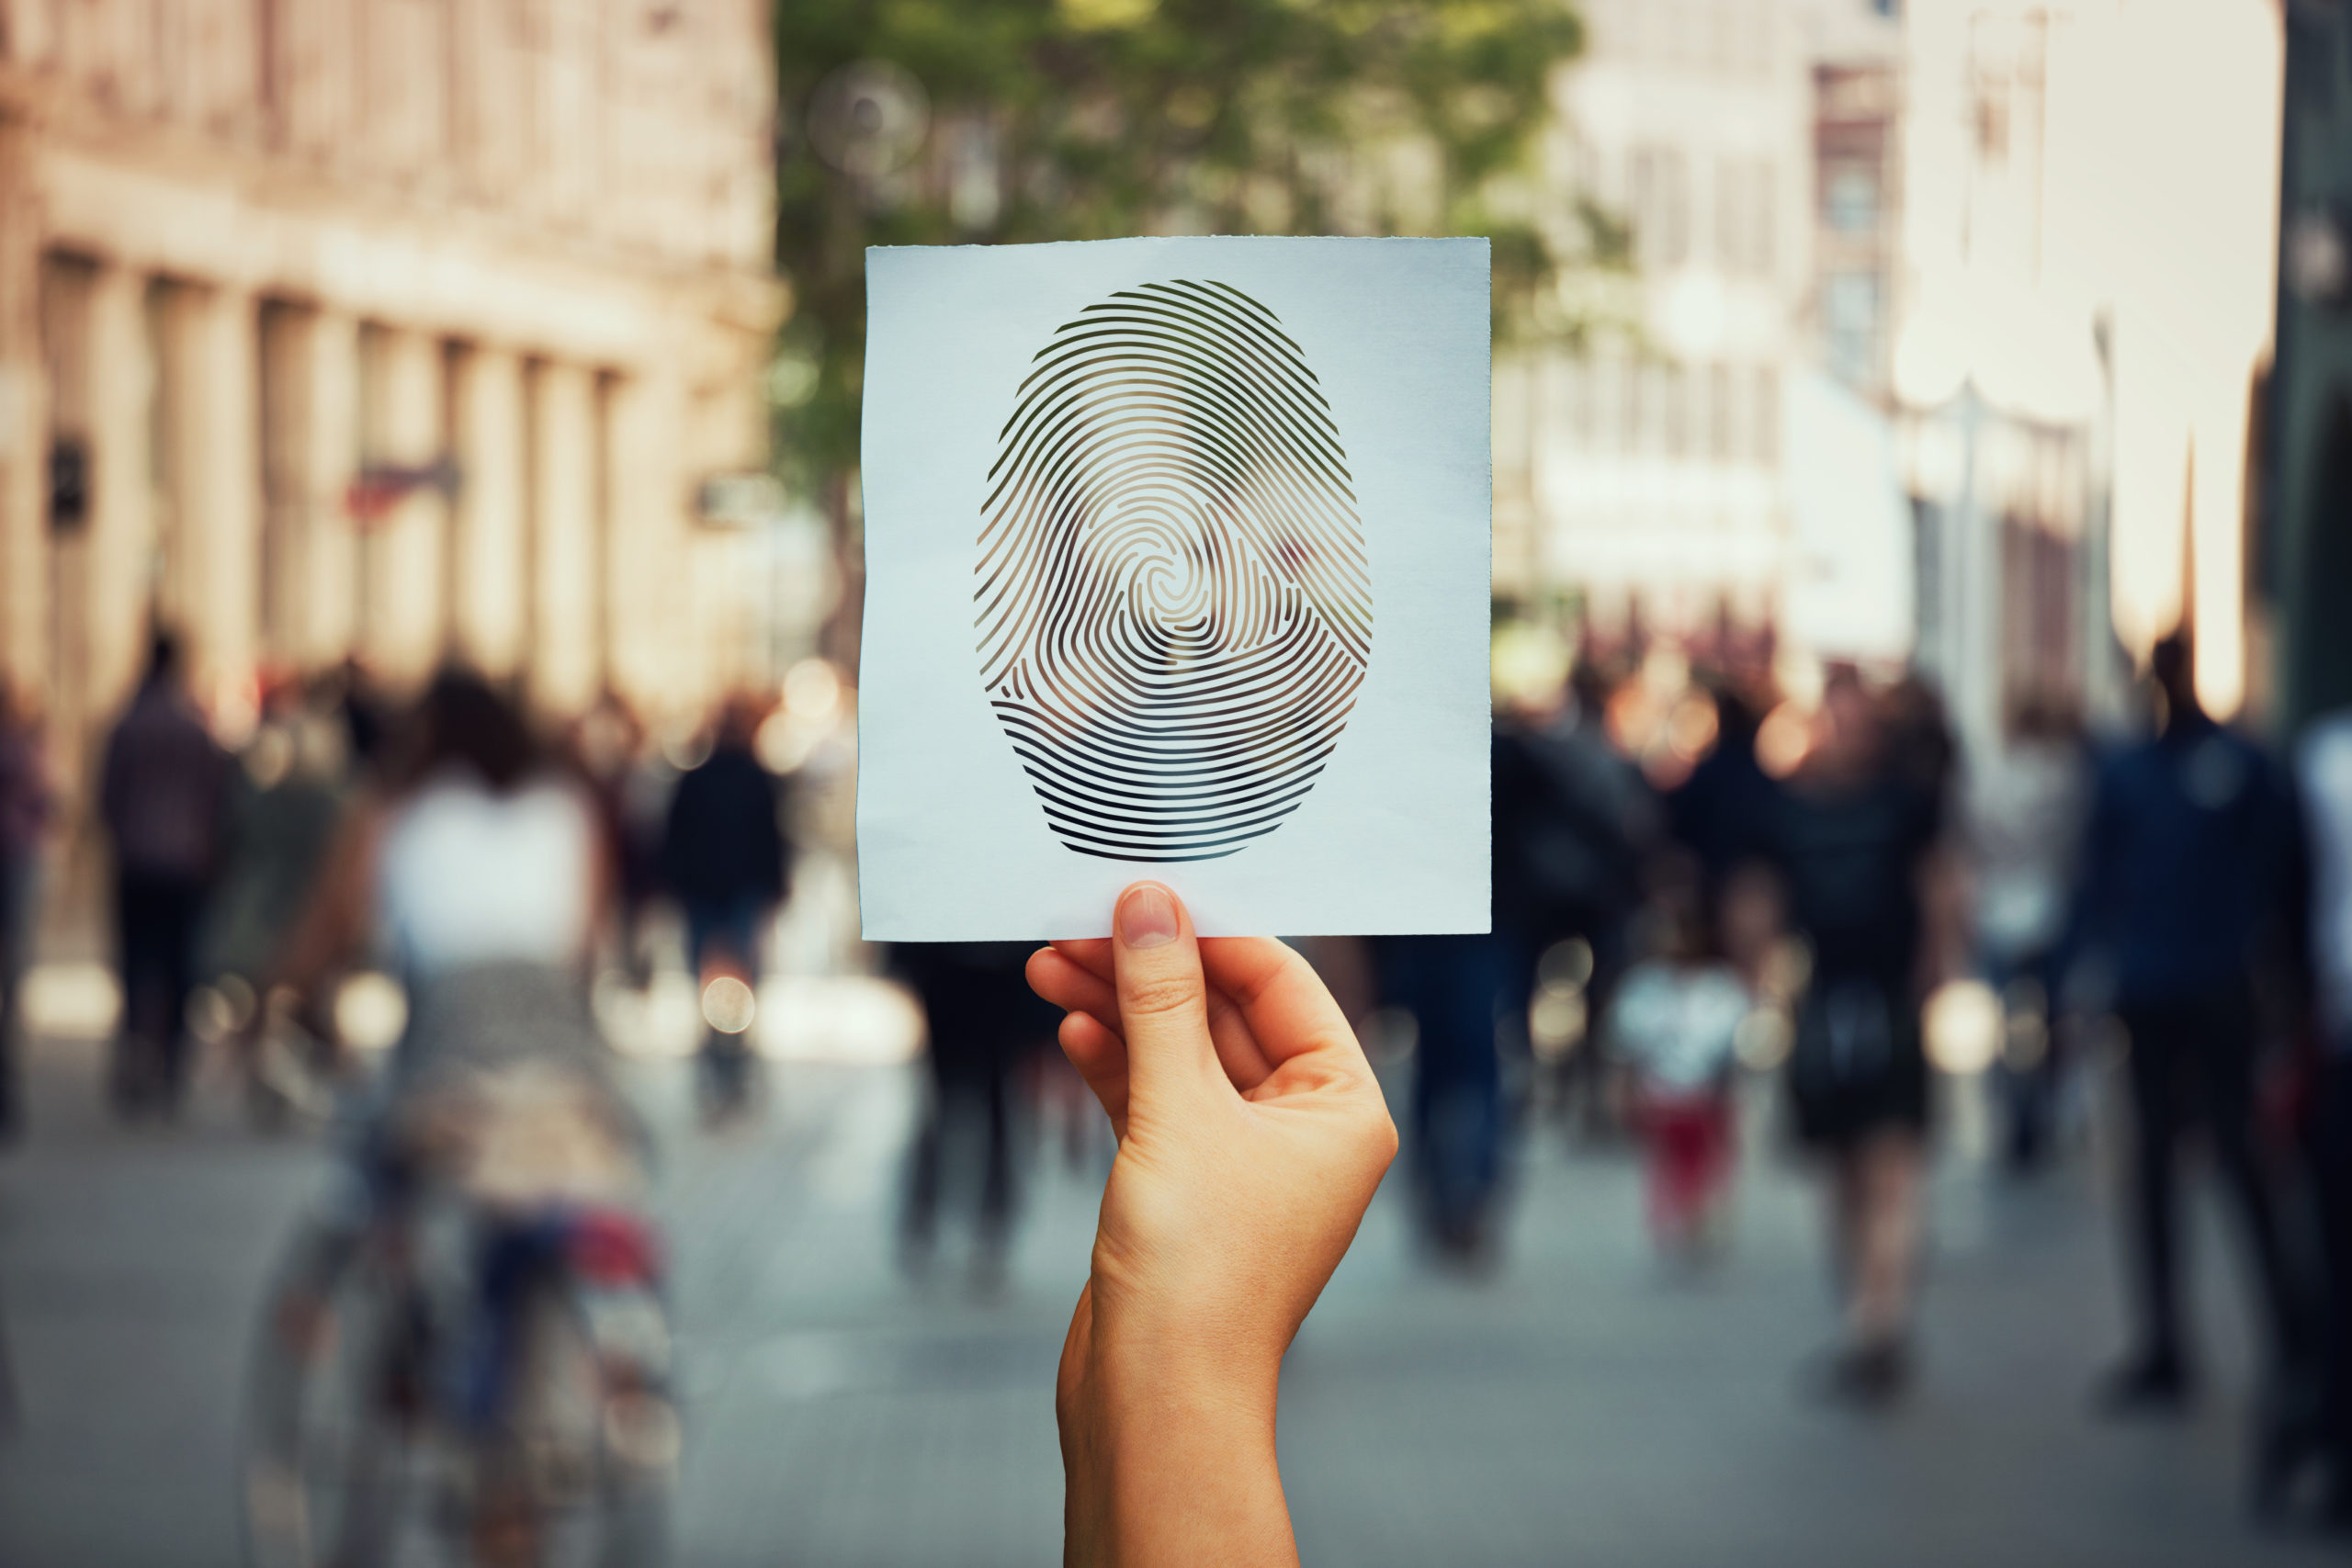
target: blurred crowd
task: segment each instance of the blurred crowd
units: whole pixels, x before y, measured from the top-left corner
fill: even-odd
[[[2335,1523],[2352,1522],[2352,716],[2317,726],[2283,755],[2205,716],[2179,637],[2153,650],[2137,733],[2093,738],[2061,699],[2018,699],[1996,753],[1963,757],[1933,686],[1915,674],[1832,665],[1785,684],[1758,650],[1589,649],[1564,679],[1517,683],[1498,703],[1492,746],[1494,930],[1479,935],[1303,940],[1400,1096],[1416,1210],[1433,1262],[1475,1276],[1499,1268],[1515,1145],[1542,1134],[1631,1146],[1646,1166],[1649,1223],[1676,1268],[1704,1268],[1730,1244],[1743,1094],[1773,1078],[1771,1136],[1818,1170],[1841,1325],[1806,1380],[1824,1397],[1871,1409],[1898,1400],[1915,1373],[1925,1179],[1942,1087],[1978,1074],[1997,1114],[1998,1158],[2020,1180],[2089,1146],[2090,1101],[2111,1080],[2129,1111],[2124,1283],[2136,1338],[2092,1391],[2103,1412],[2163,1415],[2196,1397],[2200,1359],[2183,1303],[2183,1154],[2198,1144],[2229,1193],[2264,1343],[2253,1466],[2259,1503],[2285,1510],[2317,1485]],[[741,695],[696,725],[657,732],[616,695],[543,739],[512,695],[455,671],[410,705],[393,704],[356,665],[266,686],[253,732],[232,752],[190,695],[176,643],[165,635],[104,748],[93,806],[111,851],[112,953],[123,998],[108,1092],[125,1117],[171,1116],[187,1090],[192,1038],[222,1040],[263,1109],[300,1100],[302,1074],[333,1080],[336,1021],[317,1012],[322,971],[363,961],[397,973],[451,943],[485,951],[579,922],[602,983],[643,986],[657,964],[683,965],[702,997],[701,1105],[715,1122],[754,1111],[758,1065],[745,1036],[801,859],[844,850],[796,803],[846,736],[848,693],[830,666],[796,671],[784,701]],[[910,1272],[927,1269],[951,1217],[969,1213],[977,1288],[1000,1279],[1017,1215],[1023,1135],[1056,1119],[1079,1168],[1107,1164],[1107,1129],[1055,1066],[1052,1014],[1024,986],[1025,944],[943,944],[866,954],[842,931],[835,961],[888,971],[921,1001],[930,1089],[908,1159],[899,1240]],[[14,1056],[45,845],[62,818],[35,712],[17,700],[0,709],[0,1117],[19,1117]],[[503,801],[490,838],[385,832],[388,802]],[[478,929],[434,888],[482,883],[478,906],[505,909],[503,932]],[[571,909],[514,893],[524,884],[575,889]],[[569,804],[525,810],[536,789]],[[269,1040],[309,1040],[289,1061]]]
[[[799,700],[735,696],[699,720],[652,727],[615,694],[551,734],[527,722],[520,695],[460,670],[447,671],[424,692],[395,698],[355,661],[309,677],[264,680],[256,716],[232,746],[192,693],[176,637],[155,637],[138,689],[109,731],[91,784],[90,825],[106,851],[108,954],[119,981],[119,1025],[107,1084],[115,1108],[127,1117],[175,1115],[187,1090],[192,1050],[208,1042],[250,1047],[289,975],[320,966],[309,953],[356,863],[370,863],[372,885],[360,889],[355,940],[331,956],[334,969],[401,973],[410,957],[393,915],[399,867],[371,838],[405,807],[462,778],[493,797],[549,786],[577,804],[594,828],[573,876],[594,934],[590,968],[642,983],[658,960],[680,961],[704,983],[712,1044],[704,1054],[712,1095],[738,1106],[746,1091],[741,998],[714,1012],[710,982],[729,981],[747,998],[769,956],[773,919],[790,889],[796,841],[810,832],[788,780],[825,771],[827,749],[847,726],[846,694],[829,666],[795,674]],[[13,1042],[47,880],[62,882],[69,856],[52,852],[66,818],[35,707],[0,693],[0,874],[5,874],[7,1038]],[[237,1065],[256,1074],[256,1100],[268,1103],[266,1065],[248,1048]],[[308,1015],[291,1020],[331,1046],[336,1021]]]
[[[2095,1406],[2114,1416],[2177,1413],[2197,1395],[2199,1360],[2183,1304],[2183,1149],[2200,1143],[2229,1194],[2264,1340],[2252,1467],[2257,1506],[2285,1511],[2319,1475],[2331,1521],[2352,1523],[2352,1394],[2346,1385],[2352,1078],[2352,716],[2317,726],[2285,757],[2209,717],[2198,702],[2188,639],[2176,636],[2152,650],[2138,733],[2093,739],[2064,703],[2036,693],[2013,703],[1999,750],[1964,758],[1933,685],[1916,675],[1830,664],[1803,696],[1781,688],[1769,660],[1734,655],[1696,671],[1679,655],[1580,660],[1571,679],[1501,703],[1493,742],[1495,931],[1486,937],[1391,938],[1374,944],[1368,1002],[1400,1009],[1415,1036],[1408,1139],[1426,1228],[1439,1257],[1476,1269],[1492,1265],[1511,1133],[1552,1117],[1637,1144],[1648,1167],[1650,1221],[1670,1258],[1702,1265],[1724,1244],[1740,1081],[1775,1076],[1773,1135],[1819,1170],[1842,1331],[1806,1376],[1823,1396],[1874,1409],[1899,1398],[1914,1371],[1926,1160],[1942,1085],[1980,1073],[1996,1108],[2001,1163],[2021,1179],[2088,1143],[2092,1092],[2117,1058],[2128,1116],[2125,1288],[2136,1340],[2092,1388]]]

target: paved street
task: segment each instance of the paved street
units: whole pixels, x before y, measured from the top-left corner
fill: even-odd
[[[2218,1395],[2187,1426],[2107,1428],[2085,1416],[2083,1385],[2116,1343],[2107,1231],[2087,1160],[2024,1190],[1949,1157],[1939,1185],[1922,1393],[1905,1413],[1875,1423],[1809,1406],[1794,1376],[1828,1322],[1807,1190],[1768,1151],[1752,1153],[1733,1257],[1701,1280],[1661,1269],[1641,1233],[1635,1175],[1620,1156],[1572,1153],[1549,1136],[1528,1146],[1507,1269],[1485,1285],[1431,1274],[1411,1254],[1393,1182],[1290,1361],[1283,1427],[1285,1473],[1307,1562],[1355,1565],[1587,1563],[1637,1568],[2128,1565],[2132,1568],[2260,1568],[2343,1561],[2308,1542],[2261,1539],[2241,1518],[2235,1440],[2245,1378],[2242,1314],[2220,1273],[2221,1236],[2199,1237]],[[668,1146],[663,1172],[692,1401],[678,1561],[700,1568],[1044,1564],[1058,1553],[1058,1467],[1050,1411],[1050,1374],[1091,1225],[1091,1179],[1043,1146],[1030,1164],[1029,1213],[1007,1288],[978,1300],[953,1247],[918,1285],[899,1273],[888,1224],[917,1080],[904,1069],[785,1066],[762,1127],[715,1138],[688,1132],[679,1069],[649,1063],[631,1069]],[[0,1165],[0,1305],[19,1390],[21,1427],[0,1449],[0,1563],[8,1568],[232,1565],[238,1553],[231,1478],[241,1363],[264,1269],[324,1167],[314,1143],[245,1134],[219,1082],[179,1130],[116,1130],[98,1116],[93,1049],[51,1043],[33,1062],[35,1138]]]

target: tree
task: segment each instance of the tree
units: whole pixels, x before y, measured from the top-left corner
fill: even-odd
[[[1563,260],[1622,258],[1623,237],[1584,204],[1566,225],[1542,223],[1518,174],[1546,110],[1553,69],[1579,51],[1583,28],[1566,0],[795,0],[777,8],[776,34],[780,108],[778,260],[797,299],[771,378],[777,452],[789,481],[842,520],[856,450],[865,329],[864,249],[868,244],[1018,242],[1185,232],[1486,233],[1493,243],[1498,333],[1571,332],[1544,309]]]

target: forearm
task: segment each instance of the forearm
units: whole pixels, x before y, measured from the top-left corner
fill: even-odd
[[[1066,1568],[1188,1568],[1208,1562],[1242,1568],[1295,1568],[1297,1557],[1275,1455],[1274,1377],[1239,1377],[1185,1371],[1164,1359],[1088,1347],[1076,1384],[1060,1403],[1061,1434],[1066,1473]]]

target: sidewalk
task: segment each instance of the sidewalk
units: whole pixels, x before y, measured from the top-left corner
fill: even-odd
[[[1484,1286],[1430,1274],[1413,1257],[1393,1181],[1290,1359],[1282,1427],[1286,1480],[1307,1562],[1367,1567],[1581,1562],[1617,1568],[2279,1568],[2343,1561],[2313,1544],[2255,1535],[2239,1510],[2244,1317],[2218,1267],[2227,1238],[2199,1238],[2216,1397],[2188,1425],[2108,1427],[2084,1413],[2086,1382],[2116,1347],[2109,1237],[2086,1164],[2014,1190],[1954,1159],[1939,1179],[1920,1395],[1903,1413],[1876,1423],[1807,1405],[1794,1374],[1829,1325],[1809,1187],[1763,1156],[1748,1173],[1734,1256],[1713,1277],[1680,1280],[1654,1261],[1641,1229],[1636,1176],[1620,1156],[1568,1153],[1545,1137],[1528,1146],[1507,1268]],[[1029,1166],[1027,1217],[1003,1293],[978,1300],[952,1246],[920,1286],[899,1274],[889,1221],[919,1080],[903,1068],[778,1066],[765,1122],[718,1138],[690,1132],[681,1065],[644,1061],[630,1067],[667,1147],[662,1173],[691,1402],[676,1562],[695,1568],[1042,1564],[1058,1557],[1059,1469],[1051,1413],[1052,1371],[1091,1235],[1096,1180],[1042,1146]],[[0,1448],[0,1564],[207,1567],[238,1562],[232,1480],[239,1373],[263,1269],[324,1167],[314,1146],[246,1135],[219,1085],[181,1131],[116,1130],[96,1113],[95,1051],[51,1044],[34,1056],[35,1140],[0,1164],[0,1303],[25,1404],[23,1431]]]

